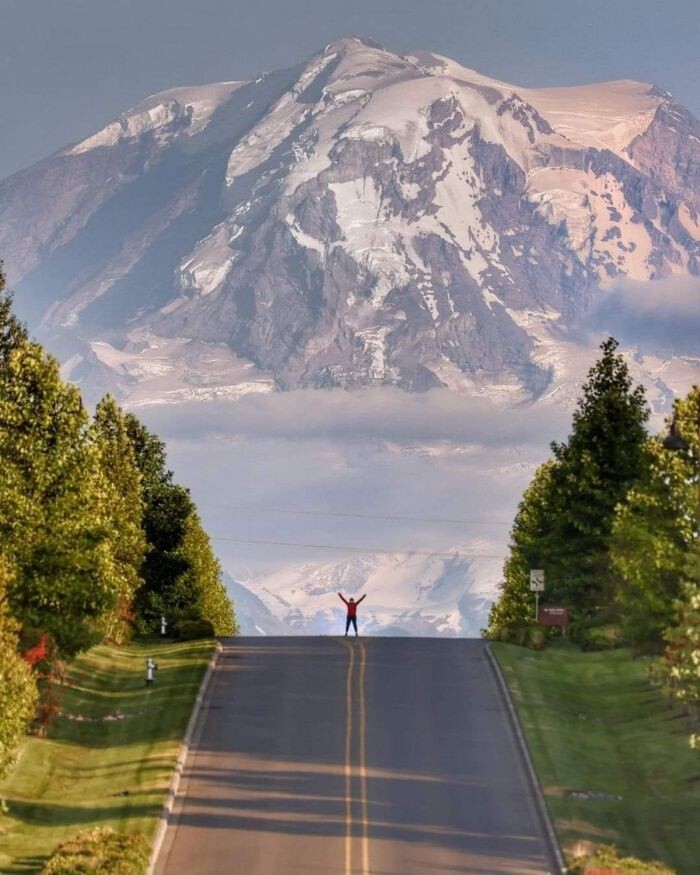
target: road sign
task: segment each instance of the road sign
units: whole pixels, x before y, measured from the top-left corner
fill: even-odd
[[[530,572],[530,590],[534,592],[543,592],[545,588],[545,574],[544,570],[538,569],[532,569]]]
[[[567,627],[569,624],[569,615],[567,607],[557,606],[542,606],[539,611],[539,623],[543,625],[552,626],[558,626]]]

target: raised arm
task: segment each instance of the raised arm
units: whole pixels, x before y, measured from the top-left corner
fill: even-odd
[[[341,593],[338,593],[339,596],[343,602],[347,605],[348,603],[346,599],[345,599]]]
[[[356,604],[360,605],[358,604],[360,603],[366,598],[366,594],[365,593],[362,597],[357,600]]]

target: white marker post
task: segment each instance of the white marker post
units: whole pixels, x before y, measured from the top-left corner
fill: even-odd
[[[545,590],[545,574],[543,569],[530,569],[530,590],[535,593],[536,602],[535,607],[535,616],[536,622],[539,622],[539,594]]]
[[[157,668],[157,664],[155,662],[151,657],[146,660],[146,685],[149,686],[153,685],[154,681],[154,672]]]

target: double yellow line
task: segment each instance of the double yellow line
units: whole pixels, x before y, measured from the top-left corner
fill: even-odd
[[[361,845],[361,875],[370,875],[369,854],[367,784],[366,751],[366,705],[365,682],[367,658],[364,640],[358,642],[357,646],[348,642],[341,641],[349,652],[349,656],[346,683],[346,724],[345,749],[345,875],[353,875],[352,861],[354,822],[353,773],[353,730],[354,722],[353,692],[355,668],[359,651],[358,765],[360,816],[359,820]]]

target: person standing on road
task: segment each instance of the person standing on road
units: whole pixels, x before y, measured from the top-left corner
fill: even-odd
[[[345,634],[346,637],[351,624],[353,625],[355,631],[355,635],[358,636],[357,619],[357,607],[367,595],[364,595],[356,602],[352,596],[347,601],[342,594],[338,593],[339,596],[347,607],[347,612]]]

